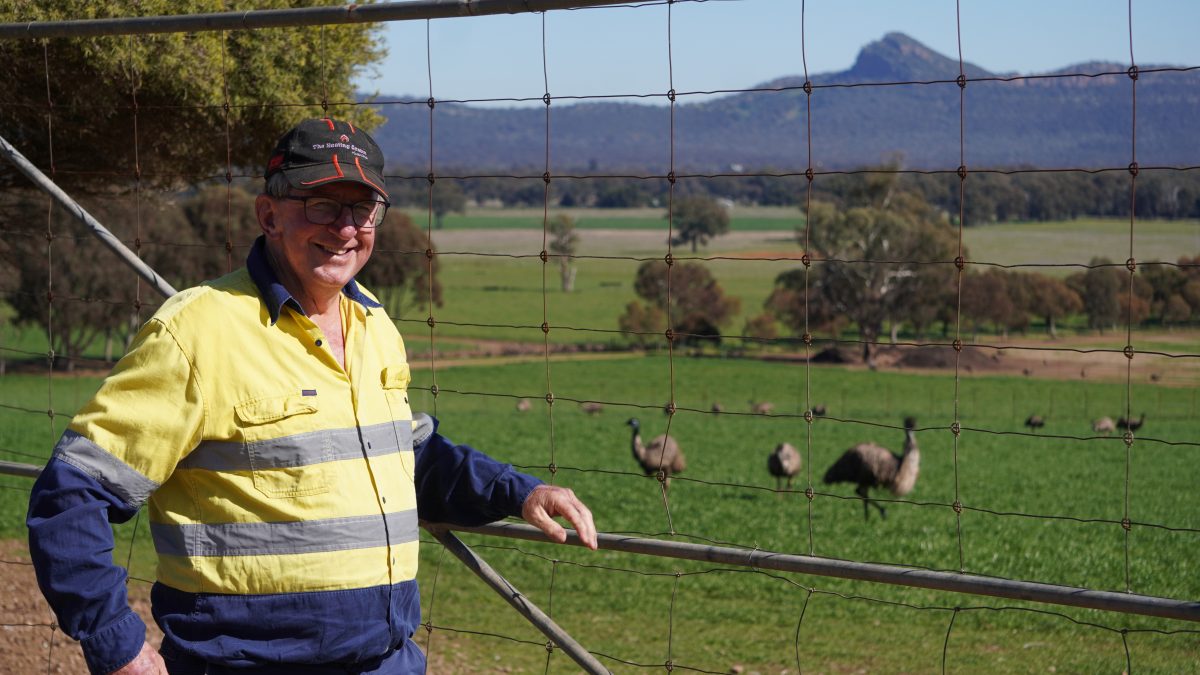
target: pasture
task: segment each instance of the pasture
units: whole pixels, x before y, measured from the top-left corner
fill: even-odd
[[[1118,437],[1091,437],[1090,420],[1123,411],[1127,388],[1120,382],[1068,382],[1009,376],[912,373],[709,358],[630,357],[447,367],[414,371],[413,404],[440,417],[446,437],[486,450],[537,476],[571,487],[589,503],[603,532],[947,570],[1184,599],[1200,597],[1194,550],[1200,541],[1200,509],[1192,498],[1198,448],[1195,389],[1137,383],[1128,387],[1132,408],[1149,410],[1146,424],[1130,451]],[[668,661],[701,672],[726,672],[735,665],[765,673],[800,667],[806,672],[929,672],[946,665],[947,672],[1120,672],[1129,660],[1136,672],[1179,673],[1195,667],[1200,637],[1188,623],[788,574],[771,573],[463,535],[495,567],[616,672]],[[547,668],[543,638],[426,534],[421,572],[425,617],[438,630],[416,638],[451,673],[454,663],[493,663],[506,672],[535,673]],[[824,486],[820,475],[847,446],[870,439],[899,451],[901,418],[916,416],[922,458],[920,480],[908,498],[888,504],[888,519],[866,519],[851,485]],[[45,456],[70,411],[99,383],[94,377],[53,378],[54,421],[7,406],[1,411],[0,447],[28,450],[30,464]],[[679,407],[670,428],[687,455],[688,469],[673,480],[666,502],[657,481],[642,475],[631,456],[628,417],[640,417],[647,438],[664,432],[668,421],[660,406],[673,395]],[[805,465],[792,491],[777,492],[765,469],[767,453],[785,439],[800,449]],[[0,520],[3,538],[20,538],[27,479],[2,477]],[[128,525],[119,527],[117,556],[123,559],[133,538],[132,576],[152,580],[153,557],[143,519],[135,539]],[[10,375],[0,380],[0,402],[46,400],[47,378]],[[1021,424],[1031,410],[1053,410],[1037,436]],[[809,426],[800,415],[809,396],[829,411]],[[748,415],[750,400],[775,402],[771,417]],[[964,430],[957,441],[949,430],[956,399]],[[600,414],[584,414],[577,400],[606,401]],[[556,654],[548,672],[576,672],[567,659]],[[514,403],[527,395],[533,410],[519,414]],[[548,383],[557,400],[551,408],[542,398]],[[729,413],[706,412],[719,399]],[[1119,523],[1126,514],[1134,524],[1127,533]]]
[[[808,364],[777,347],[748,351],[749,359],[723,358],[721,351],[584,354],[545,355],[545,344],[625,344],[616,327],[640,263],[668,252],[665,224],[657,211],[610,213],[593,223],[582,213],[575,293],[559,291],[557,263],[542,264],[540,213],[474,211],[434,232],[446,300],[431,331],[424,309],[398,318],[414,364],[413,404],[441,418],[446,437],[487,451],[532,474],[573,488],[590,504],[602,532],[936,569],[1181,599],[1200,598],[1195,550],[1200,541],[1200,507],[1192,497],[1200,448],[1197,331],[1132,331],[1135,359],[1124,358],[1125,330],[1097,335],[1068,320],[1052,341],[1035,325],[1026,336],[966,335],[961,358],[904,366],[902,356],[934,352],[911,344],[889,349],[880,369]],[[696,672],[938,672],[1200,672],[1200,636],[1194,624],[800,575],[783,574],[463,535],[481,555],[617,673],[672,664]],[[565,656],[546,657],[545,639],[424,533],[420,578],[425,616],[435,630],[415,636],[438,672],[494,671],[515,673],[576,672]],[[41,359],[0,376],[0,460],[42,464],[73,411],[98,387],[100,371],[47,376]],[[795,209],[766,209],[735,226],[698,253],[728,294],[742,300],[731,333],[759,311],[777,273],[799,266]],[[963,239],[975,260],[1009,264],[1051,261],[1083,265],[1095,254],[1126,258],[1128,222],[1068,223],[967,228]],[[869,439],[899,452],[905,415],[917,418],[922,473],[913,492],[867,520],[852,485],[822,485],[823,471],[849,446]],[[668,495],[633,462],[627,419],[638,416],[647,439],[667,431],[662,405],[673,399],[679,409],[669,426],[687,456],[688,470],[673,479]],[[1139,223],[1134,251],[1141,261],[1198,252],[1197,223]],[[117,559],[129,559],[134,579],[153,580],[153,553],[144,521],[118,526]],[[21,540],[29,479],[0,476],[0,539]],[[805,464],[792,490],[777,491],[766,469],[767,454],[782,440],[797,446]],[[11,361],[36,359],[47,351],[43,332],[3,325],[2,346]],[[1094,436],[1091,421],[1128,413],[1148,419],[1129,449],[1118,436]],[[800,414],[809,404],[827,406],[827,416],[807,423]],[[748,415],[751,400],[775,403],[771,416]],[[604,401],[600,414],[585,415],[578,401]],[[1022,424],[1033,413],[1047,421],[1035,434]],[[502,352],[512,348],[514,358],[463,358]],[[516,412],[519,397],[533,401],[530,412]],[[957,439],[949,427],[956,418],[964,427]],[[708,412],[718,400],[728,413]],[[378,253],[389,254],[383,232]]]

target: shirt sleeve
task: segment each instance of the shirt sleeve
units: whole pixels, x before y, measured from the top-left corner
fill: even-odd
[[[80,642],[90,673],[107,674],[130,662],[138,653],[145,639],[145,623],[128,606],[126,591],[126,569],[113,564],[114,541],[110,522],[125,522],[137,512],[82,470],[58,458],[52,458],[33,486],[27,518],[30,550],[39,586],[54,612],[62,631]]]
[[[422,520],[472,526],[488,523],[510,516],[518,516],[527,497],[542,481],[532,476],[516,471],[510,464],[502,463],[467,445],[457,445],[437,433],[438,420],[422,414],[414,421],[418,428],[414,434],[415,474],[418,514]]]
[[[93,398],[77,413],[33,487],[26,519],[31,557],[39,585],[64,632],[80,642],[90,673],[110,673],[133,660],[145,640],[145,623],[129,608],[126,590],[127,570],[114,563],[112,524],[131,519],[199,438],[203,407],[189,362],[171,335],[160,322],[151,319]]]

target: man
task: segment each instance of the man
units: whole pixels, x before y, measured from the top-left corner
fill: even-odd
[[[422,673],[425,659],[411,639],[421,614],[417,589],[418,519],[473,525],[519,514],[561,543],[567,535],[553,517],[569,520],[585,544],[595,550],[596,534],[591,514],[569,489],[550,486],[437,434],[438,421],[410,410],[407,388],[411,377],[401,336],[379,303],[353,280],[369,259],[388,205],[381,151],[366,132],[341,120],[305,120],[282,137],[267,165],[265,190],[254,205],[262,233],[249,254],[245,268],[173,296],[141,330],[132,347],[62,436],[31,494],[27,523],[38,582],[66,632],[80,641],[91,673],[188,674]],[[145,643],[145,625],[127,606],[124,569],[113,565],[111,525],[130,518],[146,503],[159,564],[151,597],[155,620],[165,633],[160,655]]]

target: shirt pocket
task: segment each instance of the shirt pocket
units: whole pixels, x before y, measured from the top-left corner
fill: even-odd
[[[405,450],[412,449],[412,430],[413,408],[408,405],[408,384],[413,381],[413,375],[406,362],[401,364],[384,366],[383,371],[379,375],[379,386],[383,388],[384,399],[388,402],[388,412],[392,423],[403,426],[402,431],[406,431],[401,437],[409,441],[408,446],[400,449]]]
[[[272,498],[287,498],[313,495],[329,492],[331,483],[331,462],[334,458],[329,430],[312,431],[312,418],[319,410],[315,397],[295,393],[243,401],[235,406],[235,413],[244,435],[244,447],[254,486],[261,493]]]

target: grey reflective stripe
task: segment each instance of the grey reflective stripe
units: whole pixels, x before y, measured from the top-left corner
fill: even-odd
[[[201,556],[235,556],[299,554],[380,547],[411,542],[418,540],[418,522],[416,509],[382,515],[347,517],[308,521],[174,525],[151,523],[150,528],[156,551],[161,555],[196,557]]]
[[[427,413],[418,413],[413,416],[413,420],[416,424],[416,429],[412,431],[412,445],[414,448],[424,443],[431,436],[435,429],[432,418]]]
[[[66,430],[55,447],[53,456],[79,469],[95,479],[105,488],[117,496],[130,507],[140,507],[160,485],[140,473],[103,448],[74,431]]]
[[[310,465],[326,462],[364,457],[357,427],[300,434],[246,444],[224,441],[204,441],[179,464],[180,468],[191,468],[226,472],[276,469]],[[368,456],[375,457],[411,449],[411,424],[406,419],[395,423],[389,422],[360,428]]]

